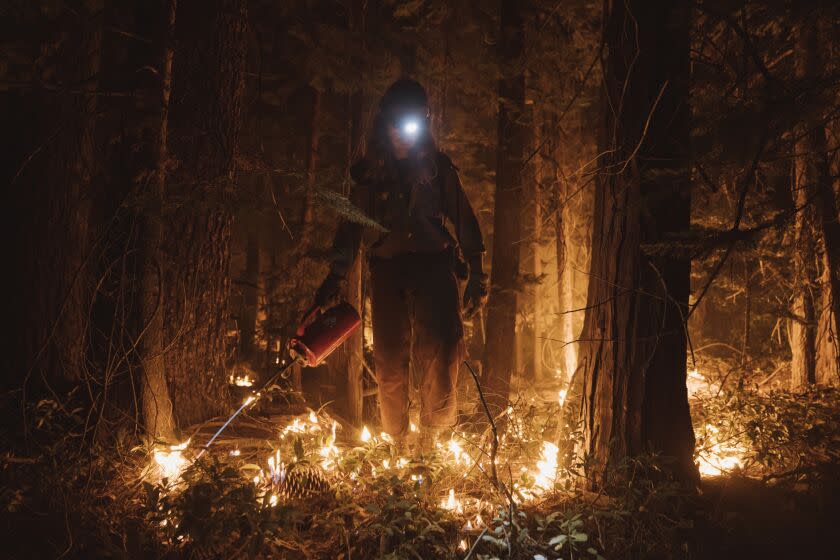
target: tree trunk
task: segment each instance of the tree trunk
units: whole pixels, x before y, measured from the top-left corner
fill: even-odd
[[[20,195],[32,217],[27,224],[29,231],[23,240],[28,280],[48,278],[53,281],[49,289],[33,290],[31,285],[24,286],[25,342],[24,365],[30,374],[37,371],[40,375],[26,375],[38,385],[42,382],[55,391],[65,382],[76,383],[86,378],[89,346],[89,313],[93,296],[94,273],[91,266],[91,235],[89,231],[92,208],[92,186],[97,167],[95,138],[102,32],[100,0],[86,0],[64,14],[69,31],[48,37],[42,47],[42,73],[51,74],[56,86],[52,91],[43,90],[34,95],[33,112],[39,116],[38,146],[26,155],[33,159],[15,162],[14,179],[22,182],[14,188],[20,190],[25,182],[30,193]]]
[[[311,239],[314,223],[314,190],[316,186],[316,169],[318,162],[318,148],[320,140],[320,128],[319,123],[321,104],[321,92],[317,88],[310,86],[309,91],[311,100],[309,120],[309,141],[306,152],[306,189],[304,195],[303,208],[301,222],[301,237],[299,241],[302,252],[306,252],[311,243]]]
[[[245,360],[251,361],[255,356],[255,344],[259,303],[260,253],[259,224],[252,224],[248,229],[246,235],[246,263],[243,280],[243,309],[240,319],[240,356]]]
[[[822,266],[826,269],[824,289],[828,291],[825,298],[829,304],[830,336],[833,343],[835,365],[840,359],[836,338],[840,330],[840,227],[827,152],[826,136],[821,114],[815,111],[812,118],[806,120],[797,131],[798,140],[795,145],[795,180],[797,195],[801,190],[810,204],[816,206],[814,214],[815,231],[822,254]],[[799,30],[795,64],[795,76],[801,80],[819,80],[823,66],[820,56],[819,21],[804,21]],[[816,312],[814,316],[818,319],[822,313]]]
[[[527,377],[539,382],[542,378],[541,342],[540,337],[542,289],[540,277],[542,273],[541,258],[541,209],[540,188],[542,159],[535,157],[525,166],[523,181],[523,197],[522,220],[521,267],[531,281],[523,295],[522,315],[525,319],[522,326],[522,337],[524,344],[521,349],[523,357],[527,362],[518,368]],[[529,154],[540,145],[541,139],[535,120],[536,113],[532,99],[527,104],[528,122],[533,124],[527,150]]]
[[[227,200],[235,185],[234,160],[239,133],[246,46],[246,0],[181,0],[178,5],[173,93],[171,148],[178,161],[178,170],[169,184],[167,200],[174,207],[166,217],[164,296],[166,302],[165,331],[166,339],[165,364],[177,421],[182,427],[227,411],[226,361],[228,354],[226,335],[229,328],[227,303],[229,291],[229,242],[232,219]]]
[[[364,402],[363,391],[363,329],[359,327],[343,345],[341,362],[347,385],[346,406],[348,420],[355,425],[360,425],[363,419],[363,406]],[[365,102],[364,91],[356,90],[348,98],[349,119],[348,123],[345,165],[345,195],[350,195],[350,167],[363,151],[364,136]],[[362,315],[363,299],[362,280],[365,274],[365,264],[361,251],[348,275],[345,299]],[[349,27],[351,31],[364,33],[366,3],[362,0],[352,0]]]
[[[165,370],[164,349],[164,319],[166,304],[163,298],[163,256],[161,251],[164,233],[163,211],[165,198],[166,170],[168,155],[167,141],[172,80],[172,69],[174,52],[172,42],[176,18],[177,0],[168,0],[164,31],[164,43],[160,71],[161,85],[160,110],[155,167],[147,194],[146,208],[140,219],[141,242],[143,246],[141,252],[140,318],[141,330],[139,346],[143,369],[142,388],[142,406],[144,425],[147,434],[156,439],[169,440],[174,439],[176,428]]]
[[[521,119],[524,113],[525,82],[520,59],[523,46],[523,19],[521,4],[515,0],[503,0],[501,8],[501,27],[498,51],[501,74],[499,85],[498,141],[491,283],[488,306],[486,344],[483,373],[485,387],[492,413],[497,414],[506,408],[509,396],[511,375],[514,367],[515,331],[517,307],[517,286],[519,271],[519,249],[522,185],[522,171],[527,130]]]
[[[583,339],[584,390],[582,408],[585,453],[591,461],[586,471],[589,487],[608,489],[625,459],[654,451],[675,460],[666,466],[680,480],[689,486],[698,479],[692,459],[694,441],[686,390],[686,339],[682,318],[687,310],[689,290],[689,260],[656,252],[646,255],[643,247],[666,241],[670,235],[688,230],[690,215],[690,116],[688,104],[691,4],[686,1],[606,0],[604,38],[608,50],[605,59],[605,120],[599,152],[603,154],[600,182],[596,192],[590,283]]]

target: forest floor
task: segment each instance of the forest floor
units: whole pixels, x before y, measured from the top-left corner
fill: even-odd
[[[836,519],[840,518],[840,390],[818,389],[805,393],[777,392],[709,395],[693,404],[699,464],[704,473],[699,496],[690,496],[657,474],[655,457],[629,462],[624,477],[630,482],[609,497],[577,490],[583,465],[563,462],[563,445],[580,436],[573,428],[554,448],[544,441],[556,435],[557,392],[545,389],[516,400],[499,440],[498,471],[505,490],[496,489],[489,468],[490,432],[484,427],[466,427],[422,460],[399,452],[384,436],[343,426],[323,410],[311,410],[302,405],[270,407],[266,411],[286,410],[287,415],[247,416],[221,438],[213,452],[194,462],[192,450],[138,444],[128,431],[85,444],[83,407],[43,400],[30,406],[26,438],[6,423],[0,432],[5,451],[0,460],[0,501],[5,557],[12,558],[420,558],[616,558],[834,558]],[[216,421],[193,434],[194,441],[205,441],[218,425]]]
[[[697,535],[706,539],[706,543],[699,547],[698,558],[730,558],[734,559],[757,558],[769,559],[816,558],[831,558],[837,556],[837,521],[840,517],[840,473],[835,472],[835,478],[824,481],[828,487],[821,487],[817,494],[811,488],[795,487],[798,485],[771,486],[761,481],[733,475],[703,480],[702,486],[704,494],[703,504],[712,523]]]

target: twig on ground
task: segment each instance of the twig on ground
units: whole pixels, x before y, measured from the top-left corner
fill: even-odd
[[[498,431],[493,416],[490,411],[482,389],[479,378],[467,360],[463,361],[473,377],[480,399],[486,415],[489,421],[493,437],[491,441],[490,459],[491,473],[491,479],[496,487],[507,499],[511,512],[514,508],[513,497],[508,489],[504,484],[500,482],[497,474],[496,459],[498,448]]]

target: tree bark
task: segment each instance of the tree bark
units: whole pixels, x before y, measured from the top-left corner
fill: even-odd
[[[541,262],[541,195],[542,158],[534,157],[525,167],[523,181],[522,235],[521,252],[521,267],[532,280],[523,295],[522,315],[525,319],[521,331],[524,344],[521,351],[528,363],[517,368],[527,377],[539,382],[543,377],[541,354],[541,342],[540,338],[542,289],[541,282],[542,269]],[[527,122],[532,130],[527,149],[528,154],[539,147],[542,140],[536,121],[536,113],[532,99],[527,104]]]
[[[826,136],[821,113],[816,111],[803,122],[796,132],[799,139],[795,145],[795,183],[798,196],[801,191],[810,205],[815,205],[814,216],[815,234],[817,238],[827,281],[824,285],[830,316],[831,336],[835,363],[839,363],[837,336],[840,331],[840,227],[827,152]],[[820,53],[819,20],[804,21],[799,30],[795,64],[795,75],[799,80],[810,81],[819,79],[823,68]],[[816,312],[814,317],[819,318],[822,313]],[[815,286],[818,279],[814,275]],[[821,298],[814,298],[818,303]]]
[[[501,26],[498,52],[501,75],[499,86],[498,138],[491,285],[488,306],[486,344],[483,373],[485,390],[492,413],[497,414],[506,408],[509,396],[511,376],[514,364],[515,332],[519,267],[519,249],[522,184],[522,171],[527,131],[521,120],[524,112],[525,82],[520,59],[523,47],[523,17],[521,4],[515,0],[503,0],[501,8]]]
[[[62,10],[62,17],[70,30],[47,37],[54,43],[42,46],[42,72],[51,73],[56,85],[55,90],[38,91],[33,108],[40,117],[39,147],[30,153],[31,161],[16,162],[14,179],[30,182],[28,204],[34,216],[27,225],[30,230],[24,241],[27,276],[30,280],[47,278],[54,280],[49,289],[32,290],[32,286],[26,286],[24,310],[26,325],[24,366],[32,373],[37,371],[40,375],[28,377],[46,385],[53,391],[66,382],[75,383],[86,378],[89,353],[89,314],[94,293],[94,273],[92,269],[90,224],[92,213],[92,186],[97,170],[95,139],[99,75],[102,41],[101,0],[84,0],[73,10]]]
[[[687,486],[697,482],[697,470],[692,460],[694,441],[686,390],[686,338],[682,318],[687,310],[689,290],[689,261],[683,258],[644,254],[643,247],[690,228],[690,178],[689,45],[691,6],[690,1],[606,0],[604,8],[605,74],[605,119],[599,150],[602,154],[600,183],[596,192],[590,282],[582,346],[584,377],[582,412],[585,452],[590,460],[586,475],[590,488],[610,488],[612,482],[623,478],[619,468],[627,458],[655,452],[675,459],[665,466]]]
[[[164,292],[166,304],[165,328],[166,340],[165,364],[177,421],[182,427],[227,411],[226,361],[228,354],[226,335],[229,328],[227,303],[230,285],[229,264],[229,242],[232,218],[227,197],[235,187],[234,159],[239,134],[246,47],[246,0],[181,0],[178,5],[170,144],[179,168],[170,182],[167,201],[173,207],[166,217]]]
[[[141,331],[139,339],[139,346],[143,370],[141,399],[145,432],[155,439],[170,440],[175,437],[176,428],[165,370],[164,349],[164,318],[166,306],[164,299],[162,246],[164,235],[164,222],[162,213],[164,207],[168,153],[167,143],[172,80],[172,69],[174,52],[172,42],[176,18],[177,0],[168,0],[164,30],[164,42],[159,75],[161,79],[160,111],[154,172],[150,180],[145,210],[141,217],[141,261],[140,316]]]
[[[360,425],[363,419],[363,406],[364,402],[363,389],[363,328],[358,328],[345,343],[342,349],[341,362],[347,385],[346,406],[348,420],[355,425]],[[364,138],[365,98],[363,90],[357,90],[348,96],[348,110],[347,151],[345,161],[345,195],[349,196],[350,178],[350,167],[363,151]],[[363,311],[363,278],[366,273],[364,259],[361,251],[348,275],[345,298],[361,315]],[[366,3],[362,0],[352,0],[348,27],[350,31],[364,33]]]
[[[255,348],[259,299],[260,261],[260,249],[259,224],[249,226],[246,236],[246,263],[243,280],[243,309],[240,319],[240,330],[241,334],[239,351],[242,358],[246,360],[252,360],[255,356]]]

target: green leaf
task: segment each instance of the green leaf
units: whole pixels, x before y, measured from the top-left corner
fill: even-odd
[[[568,539],[567,535],[562,534],[554,537],[549,541],[549,546],[553,546],[558,550],[566,543]],[[559,547],[554,546],[559,545]]]

